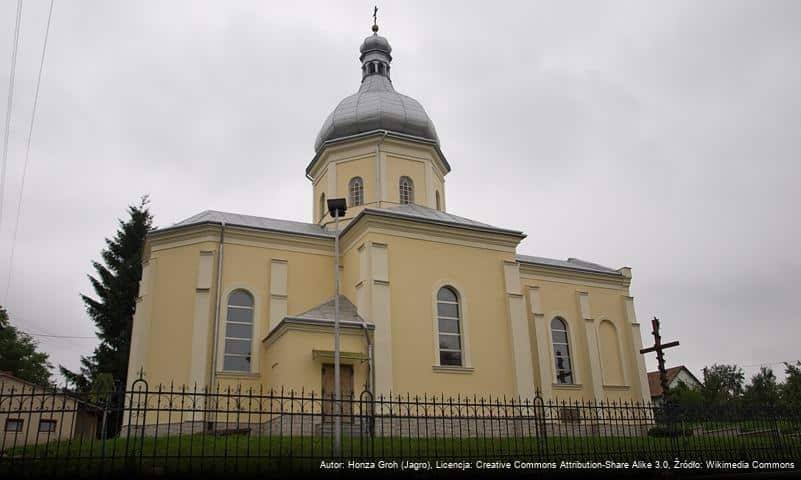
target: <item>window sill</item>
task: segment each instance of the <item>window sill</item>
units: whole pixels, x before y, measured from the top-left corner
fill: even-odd
[[[573,390],[580,390],[584,387],[580,384],[562,384],[554,383],[553,385],[552,383],[552,388],[556,389]]]
[[[474,367],[450,366],[435,365],[431,367],[435,373],[449,373],[466,374],[470,374],[474,372]]]
[[[630,386],[628,385],[603,385],[603,388],[609,390],[621,390],[619,391],[629,390]]]
[[[260,378],[260,374],[257,372],[254,373],[250,372],[221,371],[216,372],[216,376],[222,378]]]

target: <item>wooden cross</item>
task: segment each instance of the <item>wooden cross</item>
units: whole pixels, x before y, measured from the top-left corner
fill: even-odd
[[[665,367],[664,352],[665,349],[679,346],[679,341],[668,342],[663,344],[661,341],[661,336],[659,332],[660,328],[660,320],[655,316],[652,321],[652,334],[655,340],[653,346],[641,349],[639,353],[643,354],[653,352],[657,353],[658,369],[660,376],[660,382],[662,389],[664,398],[667,398],[668,392],[668,388],[667,371]]]

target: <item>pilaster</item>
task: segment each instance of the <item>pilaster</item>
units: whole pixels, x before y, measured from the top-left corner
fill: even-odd
[[[389,395],[394,385],[392,354],[392,343],[390,297],[390,287],[388,267],[388,245],[367,241],[359,247],[360,279],[356,286],[357,306],[358,313],[365,319],[374,324],[375,328],[373,335],[374,349],[375,395]]]
[[[200,251],[198,261],[198,271],[192,332],[192,345],[190,361],[189,382],[188,386],[193,387],[194,385],[201,386],[205,385],[207,381],[207,372],[209,365],[209,332],[212,323],[211,319],[212,299],[211,292],[214,270],[214,263],[215,253],[211,251]]]
[[[640,352],[642,348],[642,341],[640,325],[637,321],[634,306],[634,298],[630,296],[623,297],[626,320],[631,326],[631,341],[633,349],[632,353],[635,357],[636,371],[637,380],[629,382],[639,385],[640,393],[643,402],[648,402],[651,400],[649,387],[647,381],[647,372],[645,364],[644,357]],[[625,366],[631,362],[623,361]],[[633,378],[630,374],[628,378]]]
[[[546,320],[542,306],[539,287],[529,287],[528,291],[530,307],[534,320],[533,320],[537,350],[537,356],[539,364],[539,380],[542,397],[547,400],[552,397],[552,384],[554,380],[553,363],[550,353],[550,330]]]
[[[503,265],[504,270],[505,290],[507,305],[507,319],[511,336],[510,340],[514,358],[514,368],[516,392],[521,398],[533,398],[535,394],[530,337],[523,296],[520,290],[520,279],[519,266],[518,262],[505,261]]]
[[[590,373],[589,384],[591,384],[594,400],[603,400],[603,380],[601,368],[601,361],[599,347],[597,327],[591,314],[589,299],[589,295],[587,292],[577,291],[576,294],[580,312],[585,329],[588,349],[587,353],[589,358],[590,368]]]
[[[288,292],[287,288],[288,274],[288,263],[285,259],[272,258],[270,264],[270,282],[269,331],[276,327],[282,319],[287,316],[288,306]]]

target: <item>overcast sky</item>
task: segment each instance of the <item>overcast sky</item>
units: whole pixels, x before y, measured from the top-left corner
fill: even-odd
[[[751,374],[759,364],[798,359],[801,214],[801,1],[697,2],[385,2],[379,5],[379,26],[393,47],[393,81],[397,90],[420,100],[434,122],[453,172],[446,177],[449,212],[529,233],[518,253],[559,258],[576,257],[615,267],[633,267],[632,291],[646,344],[653,314],[662,318],[664,338],[682,342],[668,353],[669,365],[685,364],[696,373],[712,362],[737,362]],[[311,186],[304,174],[319,127],[338,101],[359,88],[358,46],[370,30],[373,2],[223,2],[181,1],[117,2],[99,1],[56,1],[23,199],[10,294],[2,299],[16,324],[29,332],[91,337],[94,330],[78,294],[91,291],[86,275],[129,204],[149,193],[156,224],[163,227],[208,208],[311,222]],[[29,121],[49,1],[25,1],[10,138],[4,215],[0,237],[0,296],[5,289]],[[4,113],[17,2],[0,1],[0,107]],[[54,363],[77,367],[80,355],[92,353],[93,339],[40,339]]]

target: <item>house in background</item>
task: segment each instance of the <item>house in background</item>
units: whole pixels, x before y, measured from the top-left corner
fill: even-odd
[[[26,445],[73,439],[90,439],[96,437],[99,423],[102,418],[102,409],[67,392],[58,390],[51,386],[42,386],[17,378],[9,372],[0,371],[0,426],[3,430],[0,439],[0,452]]]
[[[675,367],[669,368],[667,372],[668,385],[670,389],[678,387],[680,383],[683,383],[692,389],[699,389],[701,386],[701,382],[683,365]],[[663,391],[661,386],[659,372],[657,371],[648,372],[648,382],[650,391],[651,401],[657,404],[662,403],[663,395]]]

